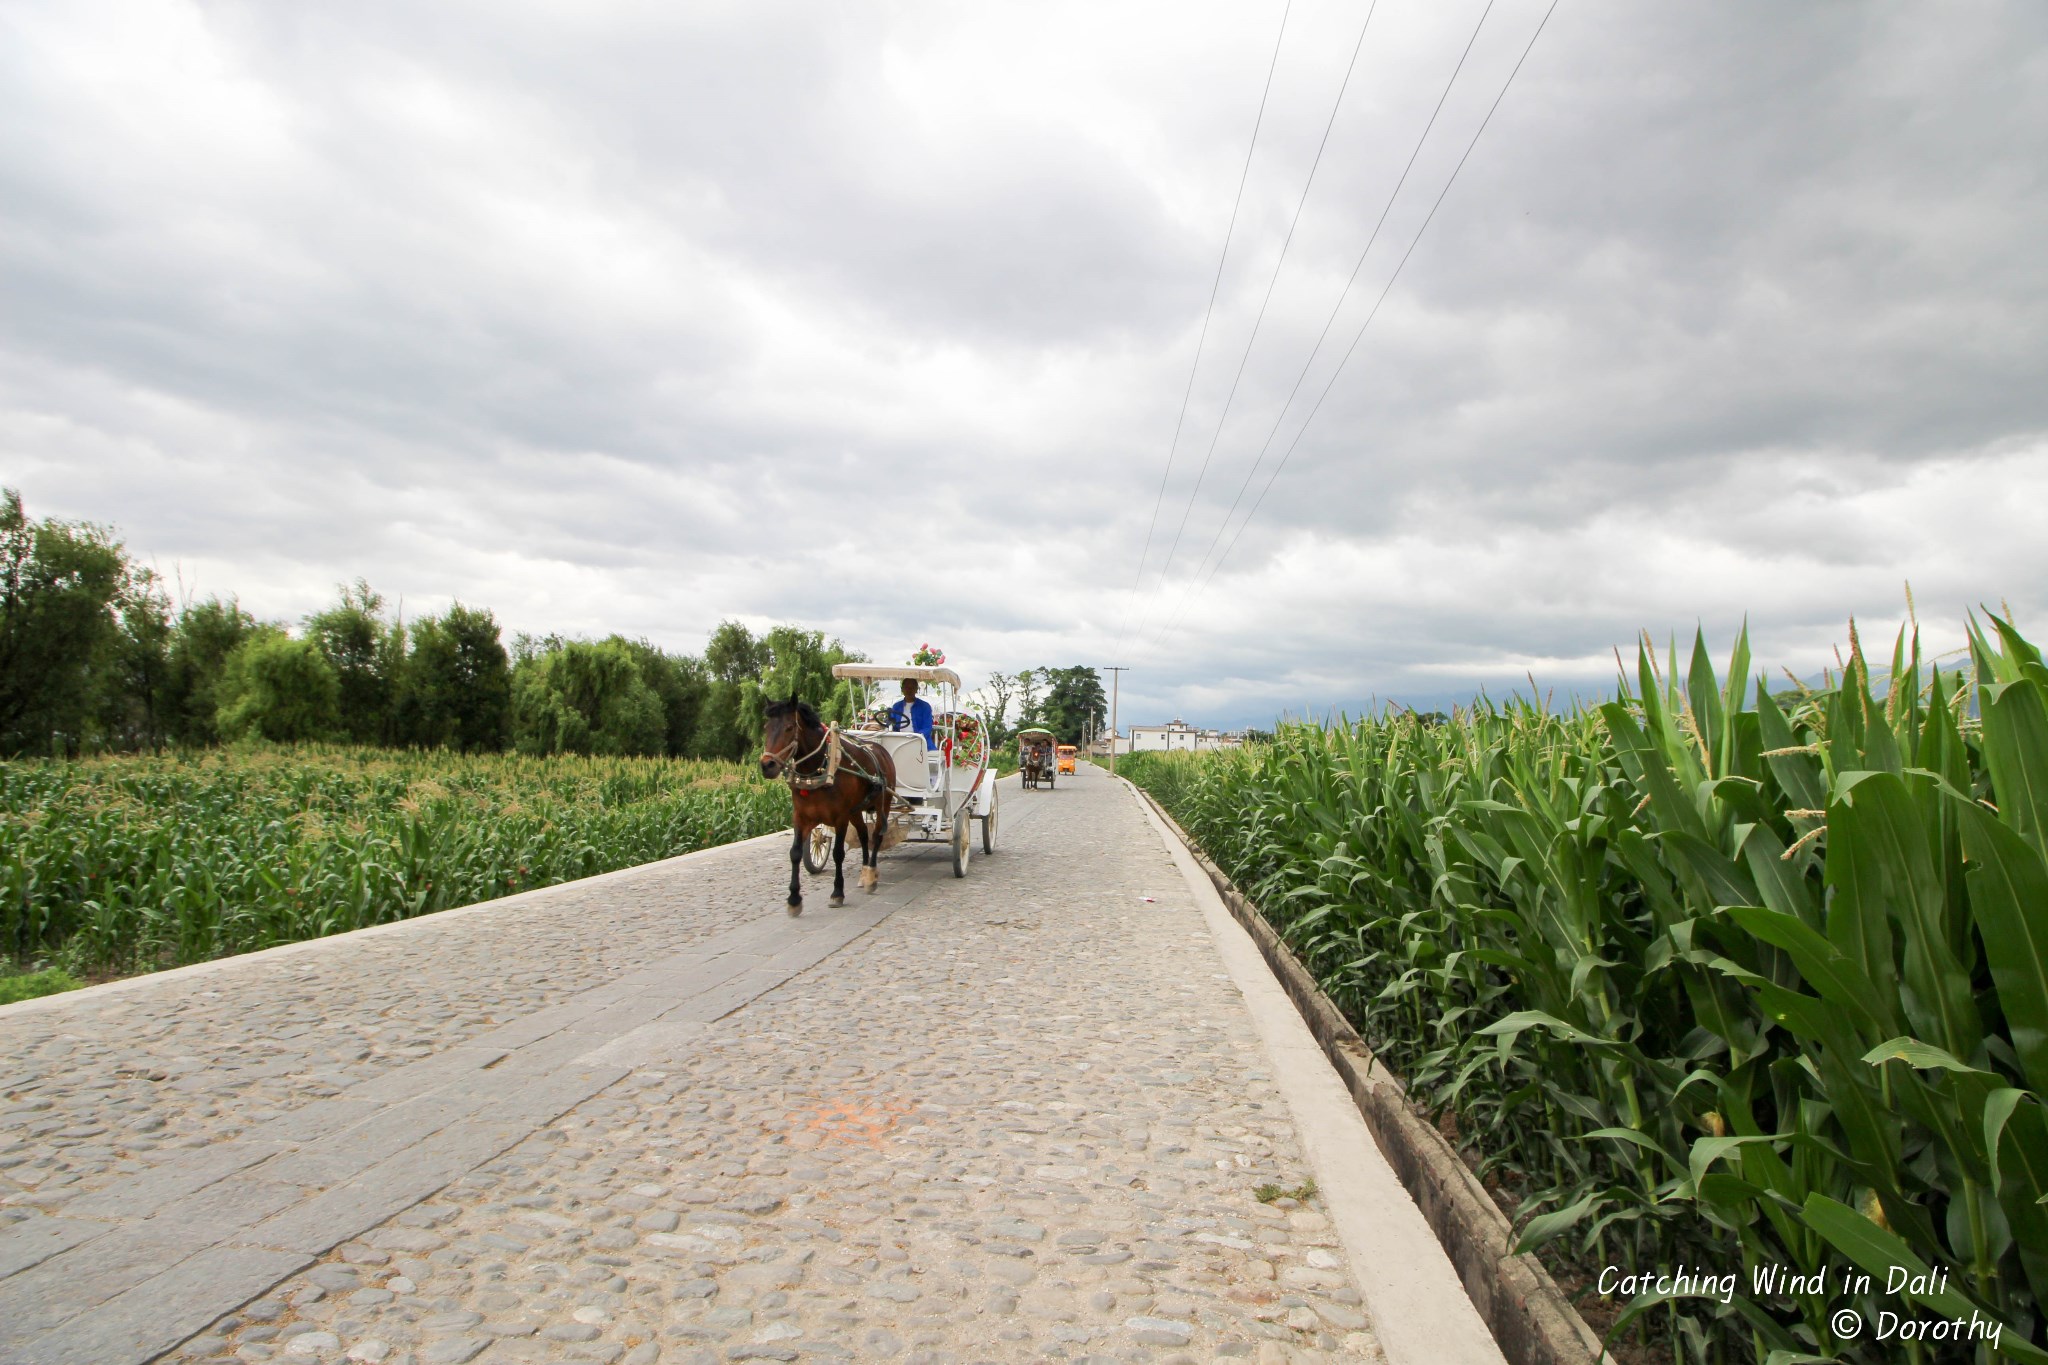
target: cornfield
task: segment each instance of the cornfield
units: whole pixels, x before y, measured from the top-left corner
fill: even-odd
[[[398,920],[763,834],[788,825],[788,796],[733,764],[659,759],[483,756],[331,748],[0,764],[0,963],[59,963],[75,971],[134,971],[198,961]]]
[[[1125,764],[1264,910],[1421,1106],[1469,1147],[1529,1247],[1585,1283],[1679,1270],[1736,1280],[1620,1293],[1613,1337],[1679,1360],[2042,1360],[2048,1266],[2048,678],[2039,653],[2005,620],[1970,629],[1970,668],[1945,672],[1921,659],[1917,631],[1901,632],[1887,673],[1875,679],[1855,638],[1841,676],[1773,694],[1740,639],[1722,681],[1697,638],[1685,674],[1646,646],[1609,703],[1558,712],[1534,700],[1479,704],[1436,725],[1408,716],[1283,728],[1272,743],[1214,756],[1138,756]],[[1937,1339],[1902,1339],[1898,1325],[1958,1322]],[[1847,1308],[1866,1330],[1837,1333]]]

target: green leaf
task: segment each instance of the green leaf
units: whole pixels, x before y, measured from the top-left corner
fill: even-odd
[[[2001,1007],[2025,1078],[2037,1092],[2048,1093],[2048,862],[2013,830],[1972,802],[1958,802],[1964,850],[1970,864],[1968,881],[1971,903]]]
[[[1828,916],[1828,937],[1876,983],[1900,977],[1902,1006],[1912,1033],[1958,1055],[1972,1054],[1983,1036],[1968,976],[1951,949],[1946,922],[1946,887],[1934,864],[1928,822],[1903,777],[1893,772],[1842,774],[1830,813],[1826,876],[1836,894]],[[1903,971],[1896,970],[1891,955],[1891,923],[1902,929]]]
[[[1699,879],[1712,905],[1749,904],[1759,899],[1754,882],[1745,869],[1700,837],[1683,831],[1668,831],[1659,838],[1663,847],[1675,853],[1683,866]]]
[[[1815,809],[1825,807],[1827,795],[1819,756],[1807,753],[1781,753],[1766,760],[1774,777],[1797,808]],[[1763,746],[1766,751],[1779,751],[1799,747],[1799,741],[1777,700],[1760,683],[1757,714]]]
[[[1504,1037],[1516,1035],[1531,1028],[1541,1027],[1568,1041],[1594,1047],[1619,1047],[1617,1042],[1595,1036],[1569,1023],[1543,1011],[1527,1010],[1514,1013],[1493,1024],[1477,1031],[1479,1035]]]
[[[1844,1255],[1881,1282],[1896,1269],[1903,1269],[1911,1277],[1930,1277],[1930,1268],[1905,1242],[1855,1210],[1823,1195],[1811,1194],[1802,1207],[1802,1220]],[[1982,1307],[1953,1288],[1903,1296],[1948,1316],[1967,1318],[1982,1311]],[[2048,1365],[2048,1355],[2032,1345],[2008,1326],[2001,1335],[2000,1349],[2011,1358],[2032,1365]]]
[[[1887,1031],[1897,1018],[1891,1004],[1879,995],[1874,985],[1829,937],[1824,937],[1793,916],[1756,906],[1727,906],[1722,911],[1746,932],[1788,953],[1807,984],[1835,1007],[1849,1011],[1861,1026],[1878,1031]]]
[[[1776,1135],[1749,1135],[1744,1136],[1706,1137],[1695,1140],[1690,1151],[1688,1163],[1691,1178],[1696,1188],[1705,1177],[1708,1169],[1713,1163],[1748,1145],[1760,1142],[1774,1142],[1785,1140]]]
[[[1663,752],[1651,740],[1624,705],[1609,702],[1599,709],[1618,747],[1630,753],[1639,766],[1641,777],[1650,792],[1652,805],[1663,825],[1703,836],[1706,832],[1698,812],[1682,790]]]
[[[2048,855],[2048,711],[2040,685],[2029,678],[2006,684],[1983,710],[1983,750],[2002,821],[2039,851]]]
[[[1661,1156],[1674,1167],[1679,1164],[1675,1158],[1651,1137],[1634,1129],[1611,1127],[1605,1127],[1584,1134],[1582,1140],[1606,1139],[1630,1143]]]
[[[1910,1037],[1897,1037],[1873,1048],[1862,1057],[1863,1062],[1875,1065],[1894,1060],[1900,1060],[1917,1069],[1937,1068],[1953,1072],[1992,1077],[1998,1079],[1995,1074],[1967,1065],[1946,1051]]]
[[[2031,1093],[2017,1088],[2007,1087],[1996,1091],[1987,1099],[1984,1112],[1984,1138],[1990,1172],[1990,1188],[1995,1196],[2001,1186],[2000,1145],[2006,1125],[2016,1109]]]
[[[1816,928],[1821,922],[1811,894],[1811,885],[1801,873],[1797,865],[1784,861],[1785,845],[1768,825],[1758,823],[1736,827],[1737,847],[1754,881],[1763,904],[1769,909],[1798,918]]]
[[[1599,1191],[1594,1191],[1569,1206],[1531,1219],[1518,1236],[1514,1249],[1515,1254],[1522,1254],[1538,1247],[1567,1231],[1590,1214],[1610,1201],[1609,1197]]]
[[[1696,628],[1695,641],[1689,663],[1686,700],[1698,730],[1702,747],[1710,759],[1717,758],[1722,750],[1725,716],[1711,661],[1706,650],[1703,630]],[[1716,776],[1721,772],[1717,765]]]

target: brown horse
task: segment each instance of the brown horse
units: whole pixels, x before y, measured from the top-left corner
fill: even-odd
[[[834,828],[832,907],[844,904],[843,862],[848,824],[852,825],[860,842],[862,865],[859,884],[870,893],[878,888],[877,858],[882,850],[895,780],[893,761],[885,749],[825,727],[812,707],[794,697],[769,704],[764,711],[766,722],[761,770],[763,777],[788,780],[792,790],[794,825],[788,910],[792,917],[802,912],[801,876],[804,850],[814,828],[825,825]],[[865,815],[873,816],[871,829]]]

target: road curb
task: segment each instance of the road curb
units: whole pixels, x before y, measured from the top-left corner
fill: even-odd
[[[1392,1365],[1507,1365],[1501,1350],[1470,1301],[1456,1269],[1391,1164],[1384,1158],[1345,1084],[1254,940],[1224,901],[1187,844],[1152,805],[1134,800],[1202,914],[1208,933],[1251,1019],[1270,1071],[1318,1187],[1314,1196],[1346,1251],[1379,1352]]]
[[[1375,1141],[1449,1257],[1471,1302],[1511,1365],[1614,1365],[1593,1332],[1534,1255],[1513,1253],[1513,1227],[1445,1137],[1412,1107],[1399,1081],[1377,1062],[1371,1051],[1262,914],[1152,797],[1127,779],[1120,779],[1162,820],[1212,882],[1220,899],[1255,944],[1350,1094]]]

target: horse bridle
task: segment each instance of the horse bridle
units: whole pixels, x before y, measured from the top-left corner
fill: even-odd
[[[784,777],[793,786],[800,785],[798,781],[800,765],[813,759],[830,745],[834,731],[833,727],[821,724],[821,735],[817,744],[799,757],[790,757],[802,740],[804,723],[801,711],[794,711],[795,733],[788,742],[778,750],[764,750],[764,760],[773,761],[782,765]],[[828,760],[826,782],[833,776],[829,769],[837,766]]]
[[[842,766],[842,735],[836,726],[821,724],[821,737],[818,743],[801,755],[793,758],[788,757],[801,742],[803,720],[800,712],[795,714],[797,735],[778,750],[764,750],[763,758],[781,763],[783,779],[795,790],[816,790],[833,785]],[[872,787],[880,788],[886,785],[866,761],[846,761],[846,765]],[[822,750],[827,755],[823,772],[799,773],[800,765],[814,759]]]

